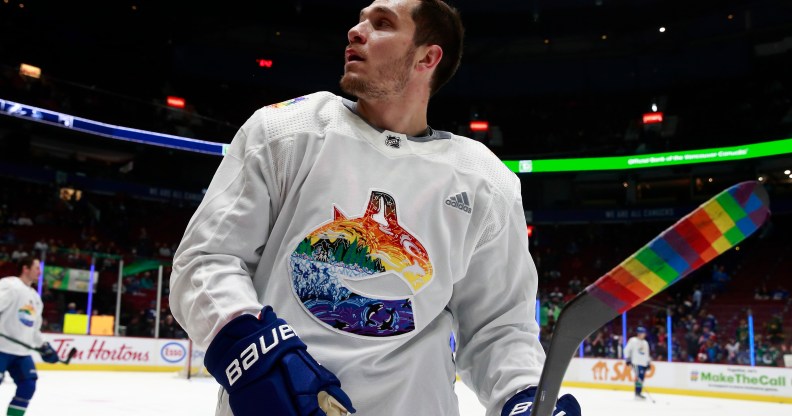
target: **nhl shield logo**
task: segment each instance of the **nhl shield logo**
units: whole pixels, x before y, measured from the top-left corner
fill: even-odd
[[[387,146],[398,149],[400,148],[400,144],[401,140],[399,137],[395,136],[387,135],[385,141],[386,146]]]

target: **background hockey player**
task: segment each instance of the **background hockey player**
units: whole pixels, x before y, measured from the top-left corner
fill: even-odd
[[[625,348],[624,355],[627,365],[633,368],[635,376],[635,395],[636,399],[645,399],[646,397],[642,394],[643,384],[646,372],[651,364],[651,356],[648,341],[646,341],[646,329],[639,326],[636,330],[636,336],[630,338]]]
[[[260,109],[247,121],[234,138],[175,254],[170,297],[173,314],[199,347],[208,347],[204,364],[222,386],[217,415],[322,415],[316,396],[323,390],[348,410],[363,415],[415,415],[452,416],[460,414],[453,386],[457,372],[476,393],[490,416],[529,414],[544,359],[533,314],[538,280],[529,252],[519,179],[481,143],[428,127],[427,116],[428,99],[455,74],[462,54],[462,24],[456,11],[438,0],[378,0],[362,10],[358,22],[349,31],[341,89],[358,99],[356,103],[324,91]],[[556,414],[581,415],[577,401],[570,394],[561,398]],[[454,362],[448,340],[453,329],[459,349]]]
[[[0,279],[0,382],[7,370],[16,385],[16,392],[7,409],[7,416],[23,416],[36,388],[37,374],[33,360],[30,355],[31,350],[18,343],[36,347],[45,362],[54,363],[59,361],[57,353],[48,343],[44,342],[40,330],[42,322],[42,301],[38,294],[31,286],[38,278],[41,271],[39,260],[24,256],[19,262],[21,270],[18,277],[7,277]]]

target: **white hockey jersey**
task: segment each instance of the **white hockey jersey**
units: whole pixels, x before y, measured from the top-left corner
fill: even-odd
[[[5,277],[0,280],[0,333],[13,338],[26,344],[35,347],[41,346],[44,342],[41,332],[43,304],[37,292],[17,277]],[[0,337],[0,352],[21,356],[31,355],[31,350],[10,341],[4,337]]]
[[[638,337],[630,337],[624,351],[625,360],[631,361],[634,365],[646,367],[650,365],[651,359],[650,349],[648,341],[639,339]]]
[[[537,276],[529,251],[519,181],[487,147],[469,139],[438,131],[419,139],[390,131],[379,131],[360,118],[339,95],[321,92],[262,108],[249,119],[234,138],[175,254],[170,295],[172,313],[199,346],[206,347],[224,324],[243,313],[256,314],[263,305],[271,305],[308,346],[308,352],[338,376],[360,415],[459,415],[453,387],[457,373],[474,390],[491,415],[500,415],[502,404],[516,392],[538,382],[544,358],[534,317]],[[457,336],[458,348],[455,361],[448,343],[452,328]],[[220,398],[217,414],[230,414],[226,399]]]

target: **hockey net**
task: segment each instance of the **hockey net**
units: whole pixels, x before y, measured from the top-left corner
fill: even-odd
[[[180,377],[188,379],[195,377],[211,377],[204,365],[204,359],[206,351],[196,347],[194,343],[190,340],[185,364],[179,372]]]

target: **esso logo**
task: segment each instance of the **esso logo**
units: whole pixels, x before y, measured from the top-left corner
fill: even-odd
[[[169,363],[177,363],[185,359],[187,352],[185,347],[179,343],[173,342],[169,342],[164,345],[161,349],[161,356],[163,360]]]

